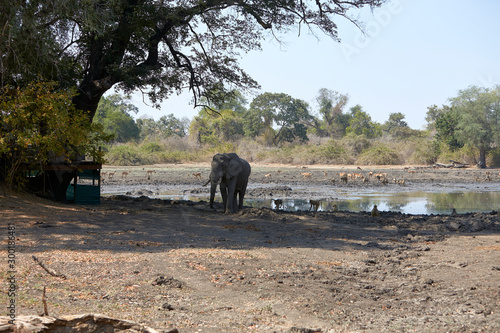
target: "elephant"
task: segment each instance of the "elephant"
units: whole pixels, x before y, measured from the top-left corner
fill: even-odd
[[[220,181],[220,190],[223,201],[224,209],[224,213],[237,213],[238,209],[243,209],[243,202],[251,170],[251,166],[246,160],[242,159],[235,153],[227,153],[223,154],[216,154],[213,158],[211,165],[211,170],[209,182],[211,183],[210,202],[210,208],[214,208],[213,204],[217,185]],[[237,202],[237,195],[239,195],[239,202]]]

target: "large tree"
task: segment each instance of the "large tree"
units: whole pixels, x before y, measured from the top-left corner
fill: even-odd
[[[140,130],[130,113],[134,113],[137,114],[138,108],[127,101],[127,97],[124,97],[118,94],[114,94],[107,97],[103,97],[100,102],[93,122],[102,124],[105,130],[109,133],[114,135],[114,141],[119,142],[126,142],[132,140],[138,140],[139,138]]]
[[[92,122],[101,96],[116,85],[126,93],[138,90],[145,92],[154,105],[173,94],[188,88],[192,91],[195,106],[204,100],[218,106],[236,89],[257,88],[258,84],[239,67],[238,60],[243,53],[261,49],[261,41],[267,37],[277,36],[295,27],[299,30],[305,27],[314,33],[320,31],[338,41],[336,20],[344,18],[357,24],[352,11],[368,6],[373,8],[381,5],[388,0],[353,0],[349,1],[327,0],[304,1],[299,0],[51,0],[0,0],[0,87],[22,87],[33,81],[41,79],[57,81],[61,86],[74,88],[77,93],[72,100],[76,110],[84,111]],[[69,184],[70,175],[60,175],[57,187],[63,189]],[[63,198],[64,192],[56,197]]]
[[[319,90],[316,100],[319,106],[319,112],[323,119],[322,121],[316,121],[314,125],[318,134],[321,136],[329,136],[335,138],[341,137],[345,134],[345,130],[349,125],[350,116],[348,114],[344,114],[344,110],[349,100],[349,96],[346,94],[342,94],[336,91],[326,89],[325,87]]]
[[[78,94],[72,99],[77,109],[88,111],[89,119],[93,118],[102,95],[117,84],[127,92],[139,89],[147,94],[154,104],[172,94],[189,87],[192,91],[196,106],[203,96],[209,101],[217,103],[236,87],[244,89],[257,87],[257,83],[239,67],[238,60],[242,53],[260,49],[262,40],[269,36],[278,36],[294,27],[310,29],[314,33],[320,31],[338,41],[336,20],[344,18],[357,24],[352,11],[367,6],[378,7],[388,0],[356,0],[348,1],[326,0],[309,1],[295,0],[155,0],[30,0],[0,0],[2,9],[0,16],[0,83],[2,87],[6,85],[21,86],[40,77],[57,81],[62,85],[77,87]]]
[[[491,149],[500,146],[500,86],[497,86],[492,89],[472,86],[464,90],[460,90],[457,97],[450,99],[452,110],[457,117],[457,122],[455,132],[456,138],[461,142],[477,148],[479,152],[478,166],[482,167],[486,167],[486,152]]]
[[[307,135],[307,129],[306,124],[309,124],[312,118],[309,112],[307,103],[299,99],[295,99],[288,95],[283,93],[265,93],[256,97],[252,102],[250,106],[250,112],[257,114],[262,118],[266,129],[276,124],[277,130],[273,141],[277,143],[284,142],[291,142],[297,139],[304,142],[308,140]]]

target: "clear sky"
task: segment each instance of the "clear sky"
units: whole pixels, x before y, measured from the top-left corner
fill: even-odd
[[[325,88],[349,95],[350,101],[346,110],[358,103],[376,122],[384,123],[391,113],[402,112],[409,126],[415,129],[422,129],[426,126],[425,118],[428,106],[447,104],[448,98],[456,96],[458,91],[472,85],[490,87],[500,83],[500,0],[393,0],[373,13],[367,10],[360,14],[368,35],[363,35],[355,26],[343,19],[338,20],[340,44],[318,32],[316,38],[304,29],[299,37],[297,32],[290,33],[283,37],[285,46],[270,40],[263,43],[263,51],[250,53],[240,60],[242,68],[260,83],[262,88],[260,92],[285,93],[309,103],[313,114],[317,114],[316,99],[319,89]],[[139,109],[138,117],[148,115],[156,119],[171,112],[178,118],[186,117],[191,118],[199,113],[190,103],[189,92],[179,96],[174,96],[162,104],[161,110],[153,109],[144,104],[139,94],[133,96],[132,101]],[[254,96],[248,96],[249,103]]]

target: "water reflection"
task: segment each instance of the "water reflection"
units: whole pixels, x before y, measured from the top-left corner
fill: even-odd
[[[320,203],[319,211],[333,211],[335,204],[340,211],[365,212],[371,211],[373,205],[377,205],[380,211],[387,211],[400,212],[410,214],[450,214],[454,207],[458,213],[477,212],[489,212],[500,209],[500,192],[496,191],[488,192],[464,192],[442,193],[417,192],[395,193],[368,193],[360,195],[356,195],[352,194],[343,199],[323,199]],[[287,211],[310,210],[310,205],[309,200],[303,199],[283,199],[283,209]],[[258,208],[264,207],[275,209],[274,202],[270,199],[245,199],[245,205]],[[162,196],[171,199],[179,199],[196,201],[209,199],[201,197],[179,196]]]

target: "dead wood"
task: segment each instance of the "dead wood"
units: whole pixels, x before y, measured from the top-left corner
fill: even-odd
[[[54,270],[45,266],[43,262],[34,255],[32,255],[32,257],[36,263],[38,263],[46,272],[55,277],[59,277],[65,279],[66,279],[66,276],[64,274],[58,273]]]

